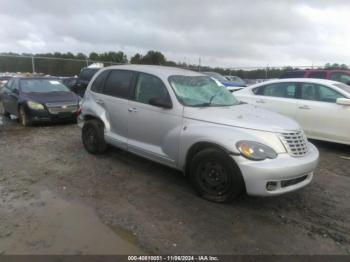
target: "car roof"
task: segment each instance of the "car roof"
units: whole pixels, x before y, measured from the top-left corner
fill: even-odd
[[[197,76],[204,76],[201,73],[189,70],[178,68],[165,66],[149,65],[116,65],[114,66],[104,67],[103,70],[114,69],[130,70],[135,71],[152,74],[166,78],[167,78],[172,75],[176,75]]]
[[[321,84],[327,84],[329,85],[338,84],[339,82],[331,80],[324,79],[310,78],[286,78],[282,79],[278,79],[266,81],[251,86],[251,87],[255,86],[259,86],[268,84],[286,82],[303,82]]]

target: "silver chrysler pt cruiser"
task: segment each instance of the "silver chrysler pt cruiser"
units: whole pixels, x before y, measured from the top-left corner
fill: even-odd
[[[199,195],[208,200],[219,202],[231,201],[244,191],[249,195],[264,196],[277,195],[293,191],[303,187],[310,183],[319,158],[319,153],[315,146],[309,143],[299,125],[294,121],[281,115],[247,104],[239,102],[232,94],[210,77],[197,72],[170,67],[138,65],[124,65],[103,68],[94,76],[87,89],[81,105],[78,122],[82,130],[82,141],[88,153],[97,154],[105,152],[109,144],[179,170],[189,177]]]

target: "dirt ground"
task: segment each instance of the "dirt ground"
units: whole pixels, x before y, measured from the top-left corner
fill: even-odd
[[[230,204],[215,204],[197,197],[186,179],[181,173],[116,149],[112,149],[105,155],[96,157],[87,153],[82,146],[79,128],[75,125],[51,125],[23,128],[14,120],[0,119],[0,254],[209,254],[350,254],[350,147],[327,143],[315,142],[320,151],[321,160],[312,184],[300,191],[279,197],[267,198],[244,197]]]

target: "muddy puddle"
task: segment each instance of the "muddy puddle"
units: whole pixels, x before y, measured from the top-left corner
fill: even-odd
[[[0,208],[1,216],[4,220],[8,216],[13,217],[13,227],[0,236],[0,251],[4,254],[142,254],[146,253],[137,246],[137,241],[131,232],[116,228],[111,228],[102,223],[93,209],[81,203],[72,201],[67,201],[59,197],[49,190],[44,190],[39,193],[39,197],[32,199],[15,198],[9,194],[7,201],[2,202]],[[0,188],[2,192],[5,188]]]

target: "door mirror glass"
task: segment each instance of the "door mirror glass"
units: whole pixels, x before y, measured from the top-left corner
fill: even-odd
[[[163,108],[167,108],[168,109],[172,108],[172,106],[171,102],[167,99],[165,99],[161,97],[154,97],[149,100],[149,104],[155,106]]]
[[[18,89],[14,89],[11,91],[15,94],[19,94],[19,93]]]
[[[350,106],[350,99],[344,98],[338,98],[336,101],[337,104],[346,106]]]

